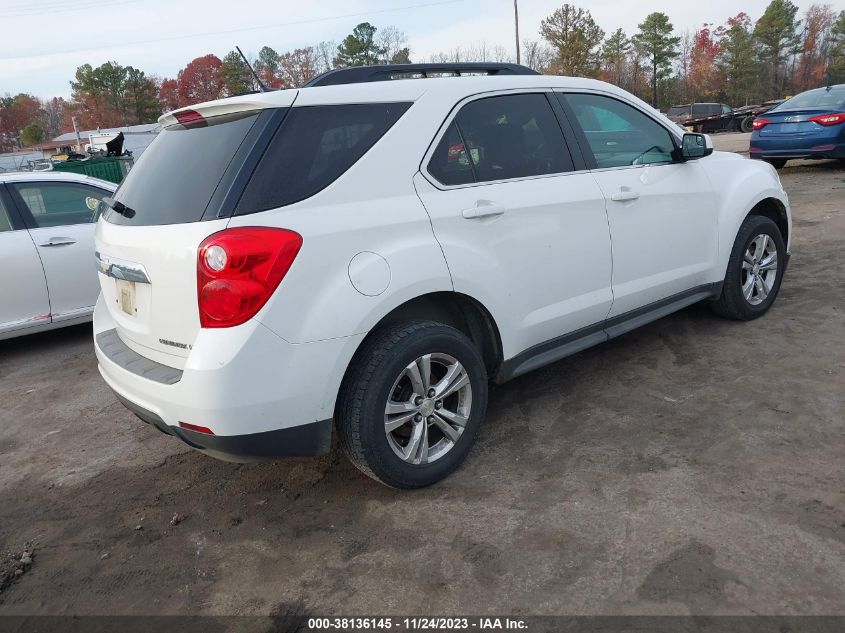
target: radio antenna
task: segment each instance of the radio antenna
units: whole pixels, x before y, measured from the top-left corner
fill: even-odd
[[[239,47],[240,46],[236,46],[237,51],[246,65],[249,69],[257,84],[261,92],[269,92],[268,88],[262,83],[259,77]]]

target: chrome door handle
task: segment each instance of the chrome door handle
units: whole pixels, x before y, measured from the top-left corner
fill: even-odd
[[[70,238],[50,238],[50,240],[46,242],[39,245],[41,247],[54,247],[72,245],[77,241]]]
[[[492,204],[484,204],[478,203],[474,207],[462,210],[462,217],[466,219],[476,219],[501,215],[505,213],[505,208]]]
[[[637,200],[640,196],[639,192],[633,191],[620,191],[622,192],[613,193],[610,200],[620,202]]]

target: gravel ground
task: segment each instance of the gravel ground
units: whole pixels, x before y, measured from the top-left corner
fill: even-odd
[[[795,213],[793,257],[778,300],[766,318],[747,324],[723,321],[699,305],[492,390],[489,417],[465,466],[439,486],[416,492],[395,492],[363,476],[339,456],[256,465],[232,465],[203,456],[134,419],[115,399],[98,375],[88,326],[0,342],[0,556],[13,576],[0,594],[0,614],[264,614],[294,610],[301,613],[394,614],[845,614],[845,258],[845,164],[796,162],[781,173]],[[29,565],[19,564],[23,552],[35,552]]]

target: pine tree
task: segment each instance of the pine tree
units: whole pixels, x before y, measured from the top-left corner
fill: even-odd
[[[657,107],[659,102],[658,95],[658,83],[669,76],[672,62],[678,55],[678,47],[681,38],[672,35],[673,27],[665,13],[655,12],[648,15],[644,21],[638,25],[639,31],[633,38],[634,42],[642,47],[650,62],[652,70],[651,84],[652,88],[652,106]]]
[[[781,69],[789,55],[795,53],[799,44],[800,40],[797,30],[800,23],[796,18],[798,7],[789,0],[772,0],[755,26],[754,35],[759,47],[760,58],[768,67],[771,81],[769,91],[769,97],[779,97],[783,91],[785,83],[784,79],[785,73],[781,74]]]
[[[589,11],[568,4],[564,4],[541,22],[540,34],[551,45],[555,52],[554,69],[559,75],[597,77],[600,59],[597,50],[604,37],[604,32],[594,21]]]

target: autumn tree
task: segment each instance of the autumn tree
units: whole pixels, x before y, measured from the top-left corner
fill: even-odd
[[[179,84],[177,80],[173,79],[167,79],[162,81],[159,89],[158,98],[163,110],[167,112],[174,110],[182,106],[179,93]]]
[[[716,98],[721,86],[721,79],[719,75],[719,70],[715,62],[719,52],[719,45],[712,32],[709,24],[705,24],[694,34],[690,56],[689,79],[693,100],[711,100]]]
[[[555,56],[553,62],[555,72],[562,75],[596,77],[599,70],[599,59],[598,48],[604,37],[604,32],[594,21],[590,12],[569,4],[564,4],[541,22],[540,34],[554,50]]]
[[[38,121],[42,111],[41,104],[37,98],[31,95],[21,93],[13,97],[10,95],[0,98],[0,149],[7,150],[16,148],[23,144],[22,133],[25,128],[31,124]]]
[[[204,56],[196,58],[187,64],[185,68],[179,71],[177,78],[179,99],[180,105],[189,105],[221,98],[224,94],[224,88],[221,73],[222,61],[212,53]]]
[[[798,7],[789,0],[772,0],[755,26],[754,35],[758,44],[760,57],[768,71],[770,80],[769,89],[769,96],[778,97],[783,93],[785,84],[785,74],[782,70],[788,56],[794,53],[799,43],[799,36],[796,32],[800,22],[796,19]]]
[[[658,86],[661,80],[666,78],[670,75],[672,62],[678,55],[678,45],[681,39],[673,35],[673,27],[665,13],[655,12],[648,15],[643,22],[638,25],[639,31],[633,38],[634,42],[640,46],[648,59],[651,69],[652,104],[655,108],[659,105],[658,95]]]
[[[254,89],[251,71],[236,49],[228,53],[222,60],[220,71],[220,77],[225,93],[229,96],[247,93]]]
[[[727,20],[727,24],[716,30],[719,46],[719,50],[716,60],[723,81],[722,88],[729,102],[735,106],[747,104],[757,96],[758,63],[756,59],[751,19],[746,13],[742,12]]]
[[[353,30],[341,43],[338,47],[334,62],[335,66],[341,67],[373,65],[378,64],[384,59],[386,49],[375,40],[377,28],[368,22],[364,22],[357,25]]]
[[[825,81],[831,41],[830,33],[836,19],[836,15],[828,5],[812,4],[807,10],[803,21],[804,25],[800,57],[793,79],[793,92],[799,92],[822,85]]]
[[[278,75],[286,86],[295,87],[300,87],[309,81],[318,74],[318,64],[316,50],[312,47],[297,49],[281,54],[278,59]]]

